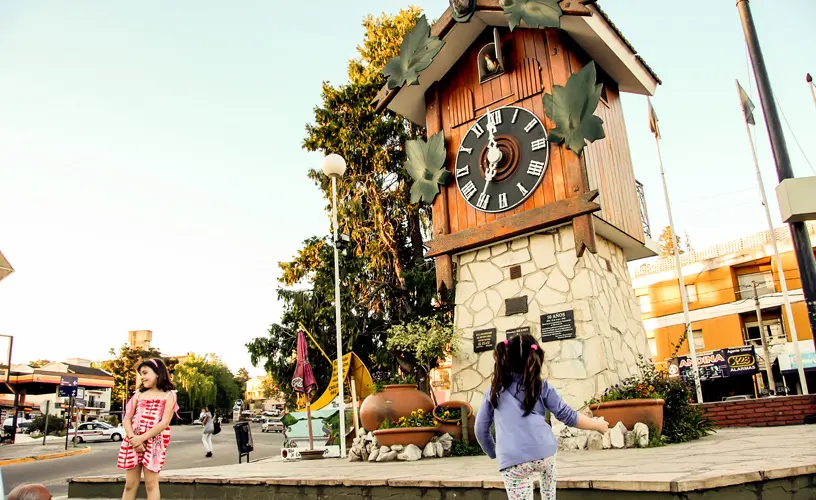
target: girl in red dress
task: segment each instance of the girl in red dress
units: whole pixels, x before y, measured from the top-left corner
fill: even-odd
[[[174,385],[171,380],[167,368],[161,359],[146,359],[137,366],[137,371],[141,378],[141,386],[128,403],[123,423],[127,436],[123,441],[118,456],[117,467],[126,470],[126,483],[122,500],[135,500],[143,472],[147,500],[160,500],[159,474],[166,460],[166,453],[170,440],[170,423],[174,412],[178,409]]]

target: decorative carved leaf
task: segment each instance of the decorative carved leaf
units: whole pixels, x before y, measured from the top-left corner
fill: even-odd
[[[388,78],[387,84],[389,89],[394,89],[403,85],[416,85],[419,81],[419,73],[428,67],[444,45],[444,41],[438,38],[430,36],[430,27],[424,14],[418,20],[413,30],[404,37],[400,49],[400,55],[391,59],[382,71]]]
[[[431,204],[439,191],[439,185],[446,185],[450,178],[450,174],[444,167],[446,156],[444,133],[441,131],[434,135],[426,143],[423,139],[406,141],[406,148],[407,158],[406,167],[407,171],[414,180],[411,190],[411,202],[416,203],[421,200]]]
[[[560,19],[562,15],[562,11],[557,0],[499,0],[508,20],[510,30],[513,31],[523,21],[531,28],[560,28]]]
[[[556,143],[565,142],[569,149],[580,155],[587,142],[592,142],[605,137],[602,120],[593,114],[598,105],[603,84],[596,84],[596,68],[593,60],[577,73],[570,76],[565,86],[553,86],[553,94],[544,94],[544,104],[548,117],[555,122],[556,128],[550,132],[549,141]]]

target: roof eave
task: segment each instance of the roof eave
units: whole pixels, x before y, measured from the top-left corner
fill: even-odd
[[[431,85],[443,78],[487,26],[508,27],[504,14],[498,2],[481,0],[478,4],[476,13],[468,23],[456,23],[451,17],[449,8],[432,27],[430,35],[442,37],[446,42],[430,66],[422,72],[418,84],[390,90],[385,85],[378,95],[375,109],[379,112],[386,108],[421,126],[425,126],[425,93]],[[591,4],[584,7],[592,10],[592,15],[566,15],[562,17],[562,28],[618,83],[620,91],[652,96],[661,82],[659,78],[636,52],[633,47],[597,5]]]

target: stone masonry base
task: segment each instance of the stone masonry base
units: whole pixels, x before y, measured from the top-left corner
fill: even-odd
[[[497,328],[497,342],[504,340],[508,329],[527,326],[535,337],[541,338],[540,318],[542,314],[573,310],[575,318],[576,338],[542,343],[546,358],[543,374],[570,406],[579,408],[589,399],[636,372],[638,356],[650,357],[639,304],[634,293],[623,250],[610,241],[597,236],[598,254],[585,253],[580,259],[576,256],[573,229],[569,224],[543,233],[525,236],[457,256],[455,327],[462,336],[461,350],[452,363],[452,399],[466,401],[478,408],[489,386],[493,369],[493,352],[473,353],[473,331]],[[505,299],[526,296],[529,310],[526,314],[506,316]],[[512,279],[510,269],[519,265],[521,277]]]

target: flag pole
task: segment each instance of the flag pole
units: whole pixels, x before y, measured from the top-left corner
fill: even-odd
[[[778,274],[786,312],[789,321],[790,331],[794,349],[799,379],[803,394],[809,394],[808,388],[801,357],[801,353],[798,341],[798,337],[791,305],[782,262],[780,258],[776,237],[767,200],[763,181],[753,140],[751,132],[750,125],[755,123],[752,113],[754,106],[750,99],[741,87],[737,79],[736,84],[745,120],[745,125],[754,163],[761,200],[765,213]],[[770,359],[765,361],[770,365]]]
[[[806,78],[813,100],[815,108],[816,106],[816,85],[814,85],[812,76],[808,72]]]
[[[677,248],[677,240],[664,169],[660,144],[660,135],[657,117],[651,104],[651,100],[647,98],[649,109],[650,127],[655,137],[663,189],[668,216],[674,253],[675,266],[680,288],[680,293],[684,317],[686,335],[692,360],[692,377],[694,381],[698,403],[704,403],[699,375],[697,353],[690,318],[687,292],[684,281],[680,259],[679,248]]]

